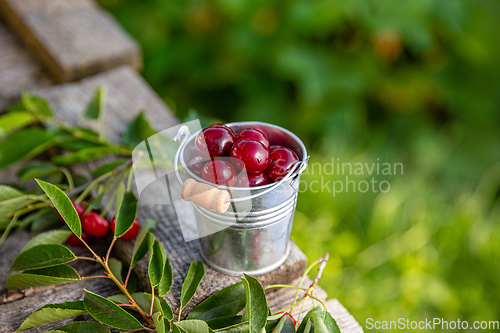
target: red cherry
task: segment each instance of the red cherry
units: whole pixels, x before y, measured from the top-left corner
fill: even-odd
[[[196,175],[200,177],[202,177],[202,171],[204,166],[207,162],[208,161],[200,156],[196,156],[196,157],[190,160],[187,165],[190,171],[191,171]]]
[[[253,187],[265,185],[270,183],[270,181],[268,177],[265,173],[266,172],[254,173],[245,174],[247,173],[242,172],[238,177],[236,184],[236,186],[241,187]]]
[[[109,231],[109,222],[105,218],[94,212],[91,212],[84,217],[82,221],[82,227],[84,231],[91,235],[96,237],[101,238],[107,235]]]
[[[84,244],[75,234],[71,234],[67,240],[66,241],[68,244],[74,246],[78,247],[82,247],[85,245]],[[85,232],[86,231],[82,231],[81,237],[85,243],[89,244],[93,237]]]
[[[244,139],[235,143],[232,147],[230,152],[230,156],[237,159],[234,163],[236,169],[241,170],[245,167],[247,173],[258,173],[264,171],[268,165],[269,161],[269,153],[266,147],[260,142],[255,140]]]
[[[128,241],[134,239],[137,235],[140,229],[140,224],[137,218],[136,218],[133,223],[132,225],[127,232],[120,237],[119,238],[123,240]],[[116,220],[114,216],[110,224],[111,229],[113,233],[115,232]]]
[[[266,148],[267,149],[269,149],[270,144],[267,135],[262,130],[254,128],[246,128],[239,132],[238,133],[235,138],[235,142],[236,142],[243,139],[250,139],[258,141],[262,143]]]
[[[215,184],[228,186],[230,187],[234,185],[236,181],[237,175],[236,170],[231,163],[223,160],[214,160],[205,164],[202,173],[202,178],[207,181]]]
[[[218,126],[214,127],[209,127],[201,131],[197,136],[195,140],[195,146],[200,156],[206,159],[223,156],[228,156],[231,148],[234,142],[234,131],[224,126]]]
[[[231,128],[225,125],[226,124],[217,123],[215,124],[213,124],[208,127],[211,128],[224,128],[228,130],[232,133],[233,137],[236,136],[236,135],[235,131]]]
[[[72,203],[75,208],[80,219],[82,219],[83,216],[86,210],[86,208],[81,204],[76,204],[73,200]],[[64,220],[57,210],[56,209],[57,214],[62,221],[64,222]]]
[[[265,171],[271,181],[274,182],[281,180],[299,160],[296,154],[291,149],[284,147],[276,147],[271,151],[269,161],[269,165]]]

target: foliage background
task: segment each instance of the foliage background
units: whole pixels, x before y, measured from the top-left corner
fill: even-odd
[[[391,190],[387,193],[314,193],[308,190],[300,195],[292,237],[311,259],[330,251],[331,259],[321,284],[332,297],[337,297],[364,326],[366,317],[381,320],[444,318],[448,320],[497,320],[500,312],[500,134],[500,2],[493,0],[414,0],[410,1],[390,0],[269,0],[265,1],[231,0],[99,0],[143,46],[145,59],[144,76],[181,119],[201,115],[207,123],[214,118],[224,121],[257,120],[278,124],[295,132],[304,140],[312,156],[311,163],[327,163],[337,157],[341,163],[404,163],[404,175],[374,177],[379,180],[391,180]],[[343,180],[343,175],[319,175],[317,169],[302,177],[305,182]],[[372,175],[357,178],[370,180]]]

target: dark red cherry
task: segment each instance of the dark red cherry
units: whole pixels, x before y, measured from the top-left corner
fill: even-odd
[[[270,181],[268,177],[265,172],[255,173],[246,173],[242,172],[238,177],[237,181],[235,186],[242,187],[253,187],[265,185],[270,183]]]
[[[200,156],[206,159],[223,156],[228,156],[231,148],[234,142],[234,131],[224,126],[224,127],[219,126],[217,127],[209,127],[201,131],[197,136],[195,140],[195,146]]]
[[[205,164],[202,174],[202,178],[207,181],[213,183],[220,185],[231,186],[235,184],[237,178],[237,174],[236,170],[232,164],[226,161],[220,160],[214,160]]]
[[[83,216],[86,210],[86,208],[81,204],[76,204],[76,203],[72,201],[72,203],[76,210],[80,219],[82,219]],[[57,210],[56,211],[58,216],[64,223],[64,220]]]
[[[108,220],[98,214],[94,212],[92,212],[86,215],[85,215],[82,221],[82,229],[87,233],[91,235],[96,237],[101,238],[107,235],[109,231],[109,224]]]
[[[269,153],[266,147],[261,143],[259,141],[247,139],[243,139],[235,143],[232,147],[230,152],[230,156],[236,159],[233,163],[237,170],[241,170],[245,167],[247,173],[258,173],[264,171],[268,165],[269,161]]]
[[[140,224],[137,218],[136,218],[133,223],[132,225],[127,232],[120,237],[119,238],[123,240],[128,241],[134,239],[137,235],[140,229]],[[110,224],[111,229],[113,233],[115,232],[116,220],[114,216]]]
[[[254,128],[246,128],[239,132],[238,133],[235,138],[235,142],[236,142],[243,139],[250,139],[258,141],[262,143],[266,148],[267,149],[269,149],[270,144],[267,135],[262,130]]]
[[[202,171],[204,166],[207,162],[208,161],[200,156],[197,156],[189,161],[187,167],[188,165],[189,170],[193,172],[196,175],[200,177],[202,177]]]
[[[271,151],[269,161],[269,165],[265,171],[271,181],[274,182],[281,180],[299,160],[296,154],[291,149],[284,147],[276,147]]]
[[[236,134],[234,130],[233,129],[229,127],[224,124],[216,123],[217,124],[213,124],[208,127],[211,128],[224,128],[230,131],[233,135],[233,137],[237,135]]]
[[[68,244],[74,246],[78,247],[82,247],[85,245],[84,244],[75,234],[71,234],[67,240],[66,241]],[[86,231],[82,231],[81,237],[85,243],[89,244],[93,237],[85,232]]]

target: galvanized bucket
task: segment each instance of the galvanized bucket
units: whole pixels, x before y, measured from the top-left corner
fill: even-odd
[[[200,239],[201,247],[201,254],[205,262],[214,269],[229,275],[240,275],[244,272],[250,275],[259,275],[272,271],[283,263],[288,256],[290,249],[290,237],[297,199],[301,173],[306,169],[308,158],[305,146],[297,136],[287,130],[275,125],[259,122],[239,122],[226,124],[236,132],[242,129],[250,127],[262,129],[267,133],[271,145],[280,145],[291,148],[299,157],[299,161],[281,181],[262,186],[247,188],[221,186],[209,183],[194,174],[187,166],[187,162],[197,155],[194,144],[197,133],[179,138],[182,134],[180,129],[178,136],[180,143],[176,156],[175,162],[177,178],[182,185],[187,177],[229,192],[231,198],[227,200],[233,209],[222,213],[193,204],[196,221],[198,225],[202,225],[206,228],[223,229]],[[182,178],[177,168],[178,162],[187,173]]]

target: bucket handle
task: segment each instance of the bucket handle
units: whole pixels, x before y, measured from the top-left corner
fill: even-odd
[[[245,197],[237,198],[229,198],[224,201],[227,202],[240,202],[255,198],[265,194],[275,189],[285,182],[294,177],[295,178],[305,171],[307,167],[310,156],[307,156],[304,161],[300,161],[294,164],[291,170],[287,174],[287,175],[280,180],[271,187],[261,192],[251,195]],[[176,177],[181,186],[184,186],[184,182],[181,178],[179,173],[178,164],[180,153],[183,147],[187,142],[187,140],[190,136],[190,132],[187,126],[184,125],[179,128],[177,135],[173,139],[174,143],[175,142],[179,141],[179,147],[175,154],[174,161],[174,169]]]

